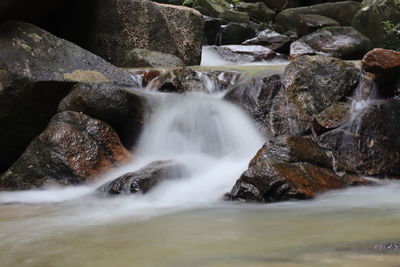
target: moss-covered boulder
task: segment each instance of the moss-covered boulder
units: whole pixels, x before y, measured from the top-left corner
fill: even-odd
[[[386,35],[384,28],[383,21],[390,21],[395,24],[400,23],[400,0],[364,0],[362,3],[362,7],[355,15],[352,21],[352,26],[365,35],[370,39],[375,47],[380,47],[384,44]]]
[[[248,3],[244,2],[240,2],[235,5],[235,9],[239,11],[247,13],[252,20],[254,20],[258,22],[265,22],[272,21],[276,15],[275,11],[274,11],[270,9],[262,2]]]
[[[232,22],[245,23],[249,22],[249,16],[247,13],[234,10],[232,5],[225,0],[198,0],[194,2],[193,7],[197,9],[204,15],[220,18],[226,20],[224,21]]]
[[[181,59],[174,55],[153,51],[145,49],[141,49],[137,48],[132,50],[128,52],[124,60],[123,66],[136,67],[151,67],[155,68],[162,67],[174,67],[183,66],[184,64]]]
[[[291,30],[292,31],[296,31],[300,22],[300,18],[299,15],[308,14],[313,14],[325,16],[335,20],[339,22],[343,26],[348,26],[352,24],[352,20],[357,11],[360,9],[360,3],[353,1],[342,1],[344,2],[331,3],[327,3],[310,6],[286,9],[279,13],[276,18],[276,22],[281,31],[283,32]]]

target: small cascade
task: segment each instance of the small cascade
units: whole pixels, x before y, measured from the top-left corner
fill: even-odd
[[[372,101],[377,99],[378,97],[376,85],[373,78],[372,74],[368,73],[363,73],[361,77],[360,81],[351,99],[352,100],[351,104],[350,115],[350,122],[354,121],[354,120],[362,110],[366,108]]]

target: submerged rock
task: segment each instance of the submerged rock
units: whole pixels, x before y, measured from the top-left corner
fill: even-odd
[[[314,120],[315,116],[330,106],[338,102],[351,93],[358,83],[360,76],[360,70],[352,63],[334,58],[322,56],[303,56],[298,58],[286,67],[283,79],[283,83],[289,105],[290,117],[295,120],[293,122],[306,129],[310,127],[309,123]]]
[[[300,19],[299,15],[309,14],[313,14],[325,16],[337,21],[343,26],[350,26],[354,15],[360,8],[360,3],[353,1],[345,1],[343,2],[329,3],[325,3],[311,6],[292,8],[286,9],[279,13],[276,18],[276,22],[282,32],[289,31],[296,31],[300,23]]]
[[[189,173],[188,172],[185,166],[181,164],[174,163],[173,161],[157,161],[151,163],[137,171],[128,173],[114,180],[103,185],[97,189],[98,192],[102,192],[112,194],[117,194],[146,193],[163,181],[174,179],[182,178]]]
[[[51,120],[47,128],[36,138],[31,143],[23,154],[5,173],[0,179],[0,188],[4,189],[19,190],[24,189],[39,188],[48,184],[76,185],[88,182],[92,180],[97,176],[110,169],[126,162],[131,158],[131,154],[122,145],[117,135],[112,128],[105,123],[76,112],[62,112],[55,115]]]
[[[268,60],[276,57],[276,53],[270,49],[263,46],[255,45],[225,45],[221,46],[213,46],[209,47],[212,48],[225,60],[233,63],[242,64],[248,63]]]
[[[126,60],[128,53],[137,48],[174,55],[181,59],[186,65],[199,65],[201,57],[201,48],[203,40],[203,30],[204,22],[200,13],[193,9],[181,6],[166,5],[144,0],[103,0],[98,3],[94,28],[94,40],[91,42],[97,54],[119,66],[125,66]]]
[[[246,40],[246,41],[242,43],[245,45],[259,45],[264,46],[274,51],[282,53],[289,51],[289,46],[291,41],[290,38],[285,35],[281,34],[269,29],[267,29],[257,33],[257,34],[254,38]]]
[[[340,128],[327,132],[320,137],[319,144],[331,150],[337,151],[341,160],[345,163],[346,170],[352,172],[364,175],[379,176],[383,177],[388,176],[400,176],[400,138],[400,125],[396,122],[400,115],[400,102],[396,100],[387,100],[385,101],[379,101],[370,104],[356,114],[355,118],[346,125]]]
[[[331,26],[333,27],[326,27],[303,37],[291,44],[290,51],[290,57],[294,58],[302,55],[319,54],[349,60],[356,59],[360,59],[373,47],[369,39],[351,27]]]
[[[0,148],[2,152],[0,156],[0,171],[8,168],[23,152],[33,138],[40,134],[50,119],[56,112],[59,101],[68,94],[72,86],[77,83],[95,82],[110,83],[126,86],[137,86],[131,74],[118,69],[99,57],[65,40],[59,38],[33,25],[26,23],[13,21],[0,25],[0,110]]]
[[[91,84],[79,84],[73,87],[72,92],[65,97],[60,103],[58,109],[60,111],[72,111],[81,112],[96,119],[102,120],[112,126],[118,134],[122,142],[126,147],[131,148],[136,142],[138,137],[141,132],[143,124],[146,101],[143,96],[133,92],[129,92],[125,89],[108,84],[102,84],[95,83]]]
[[[244,172],[231,191],[226,197],[228,199],[254,202],[274,202],[292,199],[308,199],[313,198],[318,194],[330,190],[343,188],[352,185],[368,184],[369,182],[361,177],[351,176],[340,177],[331,170],[319,167],[309,163],[290,163],[267,160],[262,160]]]

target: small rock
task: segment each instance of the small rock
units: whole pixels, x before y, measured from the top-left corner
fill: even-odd
[[[323,127],[327,129],[333,129],[345,124],[348,121],[349,117],[349,113],[351,108],[350,104],[349,104],[345,102],[337,102],[327,108],[320,113],[316,116],[316,121]]]
[[[276,57],[276,53],[270,49],[262,46],[254,45],[224,45],[222,46],[212,46],[213,49],[225,60],[233,63],[242,64],[248,63],[268,60]]]
[[[127,53],[123,66],[136,67],[150,67],[154,68],[161,67],[172,67],[185,66],[181,59],[174,55],[154,51],[150,51],[146,49],[133,49]]]
[[[281,34],[269,29],[267,29],[257,33],[256,37],[249,39],[242,43],[245,45],[259,45],[264,46],[272,50],[277,52],[282,53],[288,52],[290,44],[290,38],[285,35]]]
[[[244,41],[253,37],[254,37],[255,33],[256,33],[254,29],[248,24],[230,22],[226,25],[221,26],[221,38],[219,44],[224,45],[240,44],[244,42]]]
[[[388,50],[380,48],[377,48],[370,51],[366,54],[362,60],[362,66],[365,71],[370,72],[376,74],[400,74],[400,53],[392,50]]]
[[[151,163],[135,172],[128,173],[114,180],[103,185],[97,189],[98,192],[102,192],[116,195],[117,194],[129,194],[140,193],[145,194],[161,182],[166,180],[182,178],[189,174],[185,166],[180,164],[175,163],[172,161],[157,161]]]
[[[244,2],[239,2],[235,5],[235,9],[239,11],[247,13],[250,17],[252,19],[258,22],[265,22],[272,21],[274,18],[276,14],[273,10],[269,9],[263,2],[248,3]]]
[[[319,15],[313,14],[302,14],[304,15],[299,15],[299,23],[297,26],[297,34],[299,37],[310,34],[311,33],[319,29],[330,26],[340,26],[340,25],[337,21],[327,17]]]

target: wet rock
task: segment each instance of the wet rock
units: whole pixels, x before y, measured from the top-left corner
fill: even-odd
[[[225,90],[234,85],[239,79],[241,75],[239,72],[231,71],[199,71],[187,68],[183,68],[167,72],[160,76],[152,82],[151,90],[154,90],[162,92],[171,92],[180,93],[197,92],[210,93]]]
[[[290,163],[301,162],[306,162],[314,164],[321,167],[332,168],[333,166],[331,153],[311,140],[304,137],[296,136],[292,136],[284,136],[269,139],[257,153],[255,157],[250,161],[249,166],[250,167],[254,166],[263,161],[268,159],[278,161],[282,161]]]
[[[337,21],[327,17],[319,15],[313,14],[306,14],[302,15],[299,15],[299,23],[297,27],[297,34],[299,37],[310,34],[311,33],[319,29],[330,26],[340,26],[340,25]]]
[[[143,69],[145,70],[140,70],[132,71],[133,74],[141,78],[141,84],[144,88],[145,87],[153,80],[158,77],[163,73],[166,71],[163,69]]]
[[[248,63],[268,60],[276,57],[276,53],[270,49],[263,46],[253,45],[224,45],[222,46],[215,46],[211,47],[225,60],[233,63],[242,64]]]
[[[250,168],[244,172],[234,186],[230,193],[226,197],[227,199],[254,202],[272,202],[283,201],[293,199],[308,199],[313,198],[318,194],[330,190],[343,188],[350,185],[357,185],[368,184],[368,181],[358,177],[352,176],[341,177],[337,175],[331,170],[319,167],[309,163],[290,163],[267,160],[263,160]]]
[[[295,119],[300,123],[305,123],[310,122],[321,112],[333,104],[341,100],[346,96],[349,95],[356,86],[360,77],[360,70],[352,63],[334,58],[322,56],[303,56],[298,58],[286,67],[283,79],[283,83],[288,101],[289,105],[290,115],[289,116]]]
[[[160,67],[174,67],[183,66],[184,64],[181,59],[174,55],[159,52],[151,51],[144,49],[133,49],[127,53],[125,60],[123,64],[124,66],[135,67],[151,67],[155,68]]]
[[[113,85],[93,83],[94,84],[79,84],[73,87],[72,92],[65,97],[59,104],[58,111],[72,111],[81,112],[89,116],[107,123],[113,127],[120,137],[122,142],[126,147],[131,148],[136,142],[141,131],[144,119],[144,113],[146,102],[144,97],[132,92],[129,92],[125,89]]]
[[[269,9],[263,2],[248,3],[244,2],[240,2],[235,5],[235,9],[239,11],[244,12],[248,14],[250,18],[258,22],[265,22],[272,21],[274,18],[276,14],[273,10]]]
[[[337,27],[326,27],[303,37],[291,44],[290,51],[290,57],[294,58],[302,55],[319,54],[349,60],[356,59],[360,59],[373,47],[369,39],[351,27],[343,27],[339,26]]]
[[[203,30],[204,22],[200,13],[193,9],[181,6],[166,5],[144,0],[104,0],[98,2],[94,27],[92,45],[97,54],[119,66],[124,66],[128,53],[136,48],[159,52],[173,55],[178,57],[187,65],[199,65],[201,57],[201,48],[203,40]]]
[[[131,158],[131,154],[122,145],[117,135],[112,128],[103,122],[99,121],[77,112],[63,112],[55,115],[50,122],[47,128],[36,138],[31,143],[23,154],[6,172],[0,179],[0,188],[5,189],[19,190],[24,189],[39,188],[48,184],[76,185],[89,182],[97,176],[110,169],[126,162]]]
[[[400,138],[400,126],[397,122],[397,119],[400,115],[400,101],[390,100],[373,102],[353,116],[356,117],[346,125],[337,129],[328,132],[322,135],[319,140],[320,145],[329,149],[336,151],[344,164],[344,168],[348,171],[359,174],[384,177],[387,176],[400,176]]]
[[[207,40],[207,44],[212,45],[219,45],[221,42],[221,27],[224,23],[224,20],[221,19],[208,16],[203,16],[205,22],[204,29],[204,33]]]
[[[0,148],[2,152],[0,156],[0,171],[6,169],[21,155],[32,139],[43,131],[51,117],[56,113],[57,106],[61,99],[67,95],[74,84],[78,83],[95,82],[112,83],[124,86],[136,86],[131,74],[116,68],[104,60],[73,44],[57,37],[35,26],[26,23],[13,21],[0,25],[0,125]]]
[[[374,47],[380,47],[384,44],[386,35],[384,29],[383,25],[383,21],[392,21],[395,25],[400,22],[400,5],[398,1],[386,0],[364,0],[361,7],[355,15],[352,22],[352,26],[359,31],[365,35],[371,40]]]
[[[271,127],[270,127],[268,119],[269,113],[277,95],[280,91],[282,87],[281,79],[281,75],[273,75],[271,76],[258,78],[254,78],[244,84],[233,89],[225,95],[224,99],[230,102],[237,104],[249,114],[254,120],[258,129],[264,134],[269,135]]]
[[[366,54],[362,60],[362,66],[365,71],[370,72],[376,74],[400,74],[400,52],[378,48],[377,48],[370,51]]]
[[[193,7],[197,9],[204,15],[220,18],[226,21],[230,22],[245,23],[249,22],[249,16],[247,13],[234,10],[231,4],[224,0],[199,0],[195,2]]]
[[[324,110],[315,117],[318,124],[327,129],[333,129],[343,125],[347,122],[349,118],[349,114],[351,107],[352,106],[348,103],[344,102],[338,102],[333,104]]]
[[[374,246],[373,246],[372,250],[374,250],[380,252],[386,252],[398,250],[400,249],[400,242],[390,242],[388,243],[379,244]]]
[[[240,44],[246,40],[251,38],[255,36],[255,31],[249,24],[237,23],[232,22],[225,25],[221,26],[221,38],[220,43],[221,45]]]
[[[296,31],[300,22],[299,15],[308,14],[313,14],[325,16],[337,21],[343,26],[350,26],[354,15],[358,11],[360,7],[360,3],[353,1],[343,1],[345,2],[330,3],[326,3],[310,6],[286,9],[279,13],[276,18],[276,22],[279,27],[281,32],[290,31],[288,30]]]
[[[128,173],[114,180],[103,185],[97,189],[98,192],[102,192],[112,194],[114,195],[119,194],[129,194],[140,193],[145,194],[157,185],[162,182],[168,180],[182,178],[189,173],[188,172],[185,166],[180,164],[175,163],[172,161],[157,161],[151,163],[137,171]]]
[[[243,44],[246,45],[259,45],[264,46],[272,50],[280,53],[284,53],[289,51],[290,42],[291,42],[290,38],[285,35],[281,34],[269,29],[267,29],[257,33],[257,34],[254,38],[246,40]]]
[[[291,8],[299,6],[299,1],[297,0],[262,0],[268,7],[276,11],[280,11],[287,8]],[[246,0],[246,2],[258,2],[261,0]]]

